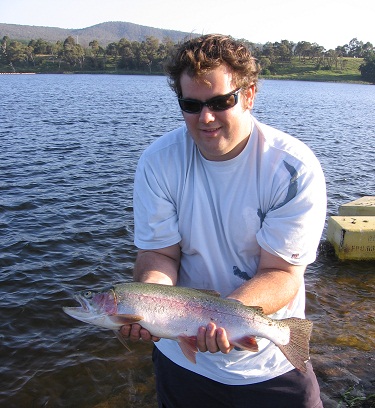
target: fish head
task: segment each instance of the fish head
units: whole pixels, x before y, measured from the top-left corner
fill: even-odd
[[[117,314],[117,304],[116,295],[113,288],[109,288],[101,291],[87,290],[81,291],[74,294],[74,299],[80,303],[80,306],[76,307],[64,307],[63,309],[65,313],[76,319],[84,322],[111,329],[114,329],[120,326],[110,317]]]

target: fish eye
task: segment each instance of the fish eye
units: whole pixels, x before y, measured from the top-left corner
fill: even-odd
[[[94,296],[93,295],[92,291],[86,290],[88,291],[84,291],[83,294],[83,295],[86,299],[90,299]]]

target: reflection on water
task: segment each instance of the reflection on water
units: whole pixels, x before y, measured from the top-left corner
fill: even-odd
[[[0,337],[1,341],[0,406],[19,407],[156,407],[149,344],[133,344],[129,353],[111,333],[76,321],[63,313],[62,306],[72,305],[72,292],[89,287],[98,288],[106,284],[130,279],[136,252],[133,244],[132,185],[136,162],[142,150],[160,134],[181,124],[182,118],[174,98],[163,77],[34,75],[30,76],[4,76],[0,78],[2,93],[0,116],[0,187],[1,191],[0,210],[0,293]],[[365,195],[374,195],[375,88],[370,86],[279,81],[265,81],[257,98],[255,114],[259,119],[299,137],[314,150],[321,162],[327,179],[329,215],[337,213],[339,205]],[[306,276],[308,317],[314,321],[311,355],[328,408],[337,406],[341,394],[352,387],[363,396],[375,393],[374,374],[375,325],[373,308],[375,283],[374,262],[340,262],[325,248],[323,235],[322,250],[316,262],[309,266]]]
[[[375,286],[374,264],[370,262],[355,263],[348,262],[340,263],[334,259],[330,259],[328,264],[319,260],[308,269],[316,275],[308,288],[307,314],[315,321],[314,343],[319,344],[354,347],[363,351],[375,351],[375,316],[374,312]],[[360,331],[361,325],[368,328],[367,332]],[[323,321],[330,324],[322,324]]]
[[[307,281],[307,315],[315,323],[311,343],[311,356],[321,387],[322,393],[335,400],[353,386],[360,396],[373,394],[375,382],[375,316],[374,312],[375,282],[374,263],[368,262],[340,262],[334,258],[320,255],[315,263],[309,266]],[[336,402],[331,405],[324,405],[336,407]]]

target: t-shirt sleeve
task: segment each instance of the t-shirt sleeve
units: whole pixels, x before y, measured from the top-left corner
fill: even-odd
[[[313,160],[314,165],[307,168],[302,165],[292,165],[286,162],[283,163],[284,171],[283,181],[278,185],[277,194],[275,189],[270,188],[264,190],[266,194],[274,194],[266,200],[272,204],[264,212],[262,216],[262,225],[256,236],[260,246],[268,252],[281,257],[289,263],[297,265],[307,265],[316,259],[317,250],[325,222],[326,212],[326,187],[323,173],[318,160]]]
[[[168,175],[163,173],[162,168],[155,165],[151,166],[147,159],[147,157],[143,155],[139,161],[135,177],[133,200],[135,230],[134,235],[134,242],[137,247],[143,249],[155,249],[164,248],[178,243],[181,239],[178,229],[178,218],[175,204],[168,186]]]

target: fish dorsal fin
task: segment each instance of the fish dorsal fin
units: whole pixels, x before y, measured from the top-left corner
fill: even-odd
[[[217,297],[220,297],[221,295],[220,293],[214,290],[206,289],[195,289],[195,290],[203,293],[209,295]]]
[[[143,316],[130,314],[118,314],[110,316],[111,321],[115,323],[120,325],[131,324],[138,322],[142,320],[143,320]]]
[[[240,300],[231,298],[226,298],[226,300],[231,302],[236,303],[243,305],[243,304]]]
[[[226,300],[240,304],[247,308],[252,309],[252,311],[258,313],[262,313],[263,315],[263,308],[259,306],[249,306],[245,305],[239,300],[230,298],[226,298]]]
[[[249,308],[256,312],[262,313],[263,314],[264,312],[262,307],[258,306],[244,306]]]

